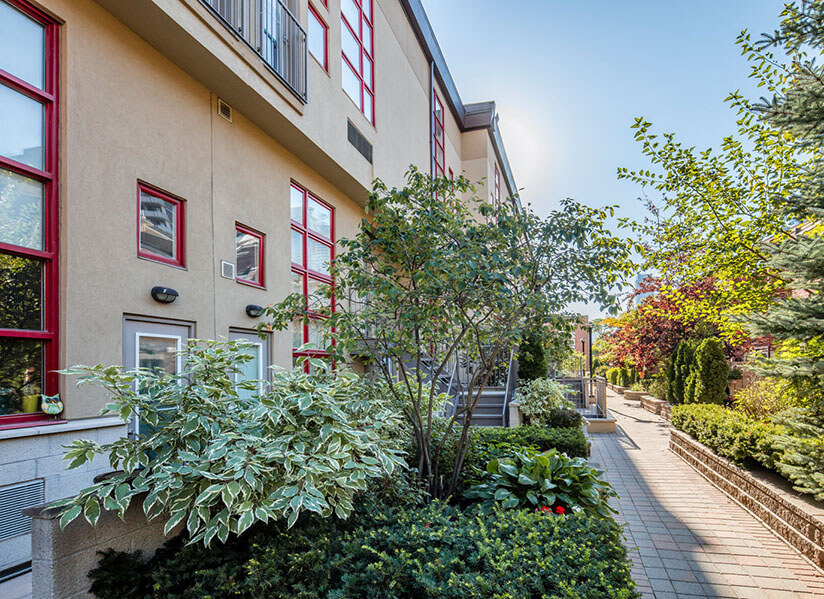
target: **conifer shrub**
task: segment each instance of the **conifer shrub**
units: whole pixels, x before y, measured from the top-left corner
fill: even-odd
[[[475,508],[464,511],[437,501],[426,508],[364,508],[344,522],[305,516],[289,531],[282,523],[269,524],[211,549],[175,541],[146,562],[131,569],[123,568],[123,554],[110,554],[91,575],[99,582],[93,590],[99,599],[122,599],[125,589],[143,589],[144,595],[127,595],[134,599],[224,599],[239,597],[253,599],[485,599],[540,597],[588,599],[631,599],[636,597],[620,526],[607,518],[594,517],[584,513],[560,515],[546,511],[497,509],[487,516]]]
[[[518,354],[518,377],[520,381],[527,382],[542,378],[547,376],[548,366],[546,355],[546,351],[544,334],[542,328],[539,327],[529,332],[521,344]]]
[[[700,342],[695,351],[690,372],[687,378],[684,394],[684,403],[711,403],[722,404],[726,397],[726,390],[730,368],[723,352],[721,341],[715,338],[707,338]]]

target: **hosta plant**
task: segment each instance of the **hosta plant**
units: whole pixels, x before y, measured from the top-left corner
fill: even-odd
[[[536,455],[530,452],[515,453],[512,457],[489,460],[487,471],[481,482],[464,493],[466,498],[480,500],[488,509],[500,503],[504,508],[538,508],[542,506],[561,506],[574,512],[582,511],[608,518],[615,510],[608,505],[608,498],[616,495],[611,485],[600,478],[604,472],[590,467],[584,458],[570,458],[554,449]]]
[[[166,533],[183,523],[192,541],[209,545],[215,538],[224,543],[231,533],[240,534],[257,522],[284,519],[291,528],[303,511],[346,518],[351,513],[355,494],[366,489],[368,479],[384,477],[404,464],[385,432],[396,420],[384,402],[365,393],[365,386],[356,375],[343,371],[331,372],[323,362],[314,359],[312,376],[299,369],[275,372],[259,393],[238,393],[235,375],[247,356],[243,344],[193,340],[181,354],[185,365],[182,377],[144,369],[128,372],[117,366],[76,367],[70,372],[80,376],[79,383],[102,386],[111,397],[101,414],[116,414],[125,419],[139,417],[141,434],[103,445],[80,439],[68,446],[67,458],[72,469],[105,454],[116,473],[73,497],[51,504],[62,508],[61,527],[82,515],[94,526],[103,510],[112,510],[122,517],[132,500],[140,496],[148,519],[164,518]],[[260,382],[252,382],[250,389],[260,388]]]

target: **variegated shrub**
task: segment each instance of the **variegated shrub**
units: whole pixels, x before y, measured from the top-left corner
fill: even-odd
[[[242,343],[194,341],[183,351],[184,375],[179,377],[147,370],[125,371],[120,367],[77,367],[66,373],[80,375],[79,384],[101,385],[112,398],[101,414],[116,414],[124,419],[139,418],[141,434],[103,445],[79,439],[66,448],[71,469],[106,453],[116,473],[71,498],[51,504],[63,508],[62,527],[81,515],[94,525],[104,509],[116,512],[122,517],[132,500],[141,496],[147,518],[165,518],[167,532],[184,523],[192,542],[224,541],[233,533],[242,533],[255,523],[284,518],[291,527],[303,511],[345,518],[352,512],[354,495],[366,489],[367,479],[385,476],[406,465],[387,437],[387,431],[397,422],[393,412],[381,399],[368,394],[359,376],[343,371],[331,372],[325,364],[313,359],[313,375],[305,374],[301,367],[292,371],[276,371],[253,397],[239,397],[234,375],[247,358]],[[258,382],[240,384],[245,388],[259,388]]]

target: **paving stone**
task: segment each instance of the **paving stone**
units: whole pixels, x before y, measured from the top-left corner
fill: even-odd
[[[668,449],[669,429],[665,421],[610,391],[607,402],[618,422],[619,433],[591,435],[593,461],[597,462],[620,495],[612,504],[619,512],[616,519],[625,523],[628,546],[632,547],[633,573],[643,599],[692,599],[705,598],[738,599],[824,599],[824,575]]]

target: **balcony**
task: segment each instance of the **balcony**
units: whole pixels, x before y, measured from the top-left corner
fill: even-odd
[[[240,37],[259,55],[262,60],[287,87],[303,102],[307,102],[307,37],[305,31],[296,18],[280,0],[201,0],[226,27]]]

